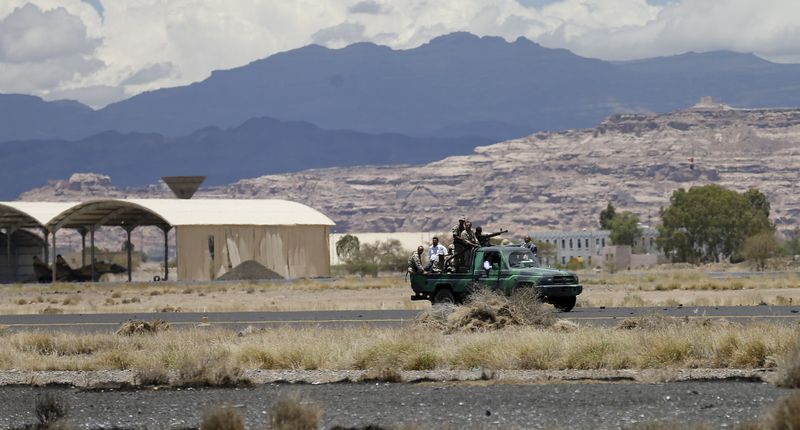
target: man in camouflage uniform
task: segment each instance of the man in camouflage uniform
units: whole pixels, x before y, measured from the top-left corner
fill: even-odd
[[[462,216],[458,219],[458,224],[452,229],[453,245],[454,247],[453,252],[454,256],[451,262],[451,266],[457,271],[463,264],[463,250],[466,248],[462,245],[461,234],[464,230],[465,220],[466,222],[466,217]]]
[[[412,253],[408,260],[408,274],[420,274],[424,273],[424,270],[421,259],[421,256],[424,252],[424,246],[419,246],[416,251],[417,252]]]
[[[465,220],[464,226],[464,230],[461,232],[460,239],[462,247],[461,265],[460,266],[462,271],[466,269],[467,262],[469,261],[468,254],[472,248],[476,248],[481,247],[472,229],[472,225],[469,220]]]

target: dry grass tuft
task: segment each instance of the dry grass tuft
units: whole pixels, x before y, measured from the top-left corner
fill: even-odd
[[[273,429],[278,430],[316,430],[319,426],[324,411],[318,406],[303,398],[300,394],[295,392],[282,396],[276,400],[270,411],[270,419]]]
[[[776,385],[787,388],[800,388],[800,338],[799,336],[787,350],[781,359],[779,364],[779,368]]]
[[[239,412],[230,406],[213,407],[204,415],[200,425],[200,430],[245,430],[245,423],[243,418]]]
[[[50,306],[45,307],[47,308],[42,309],[39,313],[42,314],[63,314],[63,310],[59,308]]]
[[[200,361],[188,362],[178,370],[178,380],[173,382],[173,386],[192,387],[235,387],[252,385],[251,381],[243,376],[243,372],[240,368],[232,366],[222,357],[208,357]]]
[[[800,429],[800,392],[795,392],[778,403],[771,411],[766,421],[764,428],[766,430],[795,430]]]
[[[146,386],[162,386],[169,385],[170,381],[169,375],[166,369],[152,367],[150,368],[141,369],[137,371],[135,378],[138,384]]]
[[[674,329],[682,327],[733,327],[738,325],[723,319],[677,317],[673,317],[660,314],[652,314],[639,317],[634,317],[626,318],[616,325],[616,330],[639,330],[654,331]]]
[[[37,419],[40,428],[49,428],[55,425],[66,417],[68,409],[63,400],[58,396],[51,393],[46,393],[43,395],[36,398],[34,409],[34,413]]]
[[[551,307],[545,304],[537,297],[533,289],[519,289],[510,298],[499,292],[484,288],[473,291],[470,295],[463,306],[435,306],[428,312],[423,313],[417,323],[433,328],[439,328],[448,332],[463,331],[482,331],[497,330],[513,326],[520,326],[551,327],[557,319]]]
[[[117,335],[131,336],[136,335],[153,334],[165,331],[169,329],[169,325],[166,321],[160,320],[147,321],[139,320],[129,320],[121,325],[119,329],[116,332]]]
[[[62,305],[66,306],[70,306],[77,305],[81,301],[80,297],[76,296],[71,296],[66,298],[62,300]]]
[[[394,368],[384,367],[386,368],[373,369],[368,370],[359,380],[359,382],[385,382],[398,383],[403,382],[402,376],[398,370]]]
[[[550,328],[555,331],[566,332],[573,332],[579,330],[579,325],[571,321],[564,319],[557,319]]]

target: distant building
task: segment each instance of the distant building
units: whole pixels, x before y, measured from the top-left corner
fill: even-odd
[[[534,241],[540,241],[554,246],[555,256],[552,257],[542,254],[540,259],[542,264],[549,265],[565,265],[572,259],[583,261],[586,267],[592,267],[600,264],[599,259],[602,249],[611,244],[610,237],[610,231],[604,230],[596,230],[594,231],[562,232],[535,232],[530,235]]]
[[[540,255],[541,262],[546,265],[567,265],[572,259],[583,262],[584,267],[606,267],[609,260],[613,260],[617,270],[656,264],[662,260],[663,256],[658,247],[656,241],[658,234],[657,229],[641,225],[642,235],[634,240],[634,245],[625,247],[619,246],[614,246],[610,238],[610,230],[600,230],[569,232],[535,232],[530,235],[536,241],[540,241],[554,246],[555,256]],[[642,257],[648,255],[653,257]]]

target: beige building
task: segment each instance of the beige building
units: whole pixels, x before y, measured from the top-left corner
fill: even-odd
[[[108,199],[73,203],[40,203],[12,202],[0,203],[0,228],[11,232],[23,228],[33,233],[46,234],[48,247],[56,249],[58,231],[65,229],[79,230],[83,238],[82,248],[86,247],[86,236],[89,236],[89,252],[94,253],[94,231],[101,226],[121,227],[127,234],[127,242],[135,229],[147,226],[159,227],[164,233],[164,246],[168,249],[168,232],[175,228],[177,272],[178,280],[202,281],[216,279],[245,262],[255,262],[285,278],[309,278],[330,276],[329,232],[334,223],[322,213],[299,203],[281,200],[169,199]],[[20,252],[12,246],[5,252],[11,262],[8,269],[14,279],[20,279],[30,262],[19,260]],[[41,250],[45,261],[50,260],[46,247]],[[169,269],[164,264],[164,278],[170,278]],[[132,256],[129,252],[127,268],[131,266]],[[93,254],[88,262],[98,261]]]

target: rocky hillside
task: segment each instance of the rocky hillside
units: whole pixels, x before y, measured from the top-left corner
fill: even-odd
[[[515,231],[595,228],[599,211],[611,200],[618,208],[637,212],[645,222],[656,223],[660,207],[668,204],[669,197],[676,188],[713,183],[741,190],[755,186],[769,196],[778,226],[789,227],[800,217],[800,194],[797,185],[797,168],[800,164],[800,109],[735,109],[707,100],[695,107],[663,115],[629,114],[611,116],[595,128],[537,134],[475,149],[472,155],[451,157],[421,166],[374,166],[312,170],[289,174],[263,176],[201,191],[197,196],[249,198],[284,198],[299,201],[321,210],[337,221],[337,231],[395,231],[446,230],[460,213],[491,229],[502,227]],[[85,185],[88,176],[57,182],[21,195],[25,200],[71,200],[87,195],[132,196],[169,196],[169,191],[161,184],[141,189],[116,189],[92,179],[92,185]],[[695,164],[691,170],[688,159],[693,156]]]

